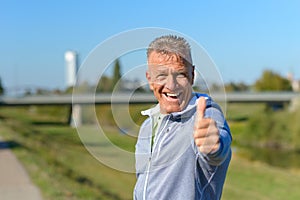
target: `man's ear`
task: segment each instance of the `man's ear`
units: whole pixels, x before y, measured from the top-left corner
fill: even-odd
[[[191,72],[191,82],[190,80],[192,86],[194,84],[195,72],[195,66],[194,65],[190,66],[192,67]]]
[[[153,90],[153,85],[152,84],[151,77],[148,70],[146,72],[146,76],[149,86],[150,90]]]

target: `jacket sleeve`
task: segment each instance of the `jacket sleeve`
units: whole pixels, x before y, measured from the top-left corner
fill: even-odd
[[[218,150],[214,152],[208,154],[204,154],[200,152],[199,151],[197,147],[197,149],[200,154],[202,154],[201,158],[205,159],[207,163],[214,166],[218,166],[222,164],[230,154],[231,150],[230,146],[231,144],[232,138],[229,126],[228,125],[220,107],[217,103],[214,102],[210,99],[208,99],[205,113],[205,117],[211,118],[216,121],[217,127],[219,131],[219,135],[220,145]]]

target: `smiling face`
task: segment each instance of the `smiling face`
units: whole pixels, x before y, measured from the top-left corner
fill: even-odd
[[[186,62],[179,56],[175,54],[171,53],[164,53],[153,51],[148,57],[148,63],[149,67],[146,76],[150,86],[151,91],[152,90],[160,105],[160,112],[163,114],[169,114],[169,113],[182,111],[187,105],[192,95],[192,87],[194,76],[194,67]]]

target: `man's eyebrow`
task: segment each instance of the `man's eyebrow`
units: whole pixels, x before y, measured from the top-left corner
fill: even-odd
[[[180,69],[178,70],[177,71],[177,72],[182,73],[187,73],[189,71],[185,69]]]

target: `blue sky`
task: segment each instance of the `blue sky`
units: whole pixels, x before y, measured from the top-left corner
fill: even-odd
[[[259,0],[249,1],[236,0],[222,1],[206,1],[202,0],[182,1],[116,1],[112,0],[94,1],[89,0],[85,1],[34,1],[0,0],[0,76],[5,87],[10,88],[20,87],[65,88],[65,78],[64,51],[69,50],[75,50],[80,54],[80,58],[82,62],[97,45],[114,35],[129,30],[146,27],[160,27],[175,30],[192,38],[206,50],[218,68],[224,81],[244,82],[250,84],[254,82],[261,74],[264,69],[272,69],[285,77],[289,71],[294,73],[295,78],[300,79],[300,1]]]

